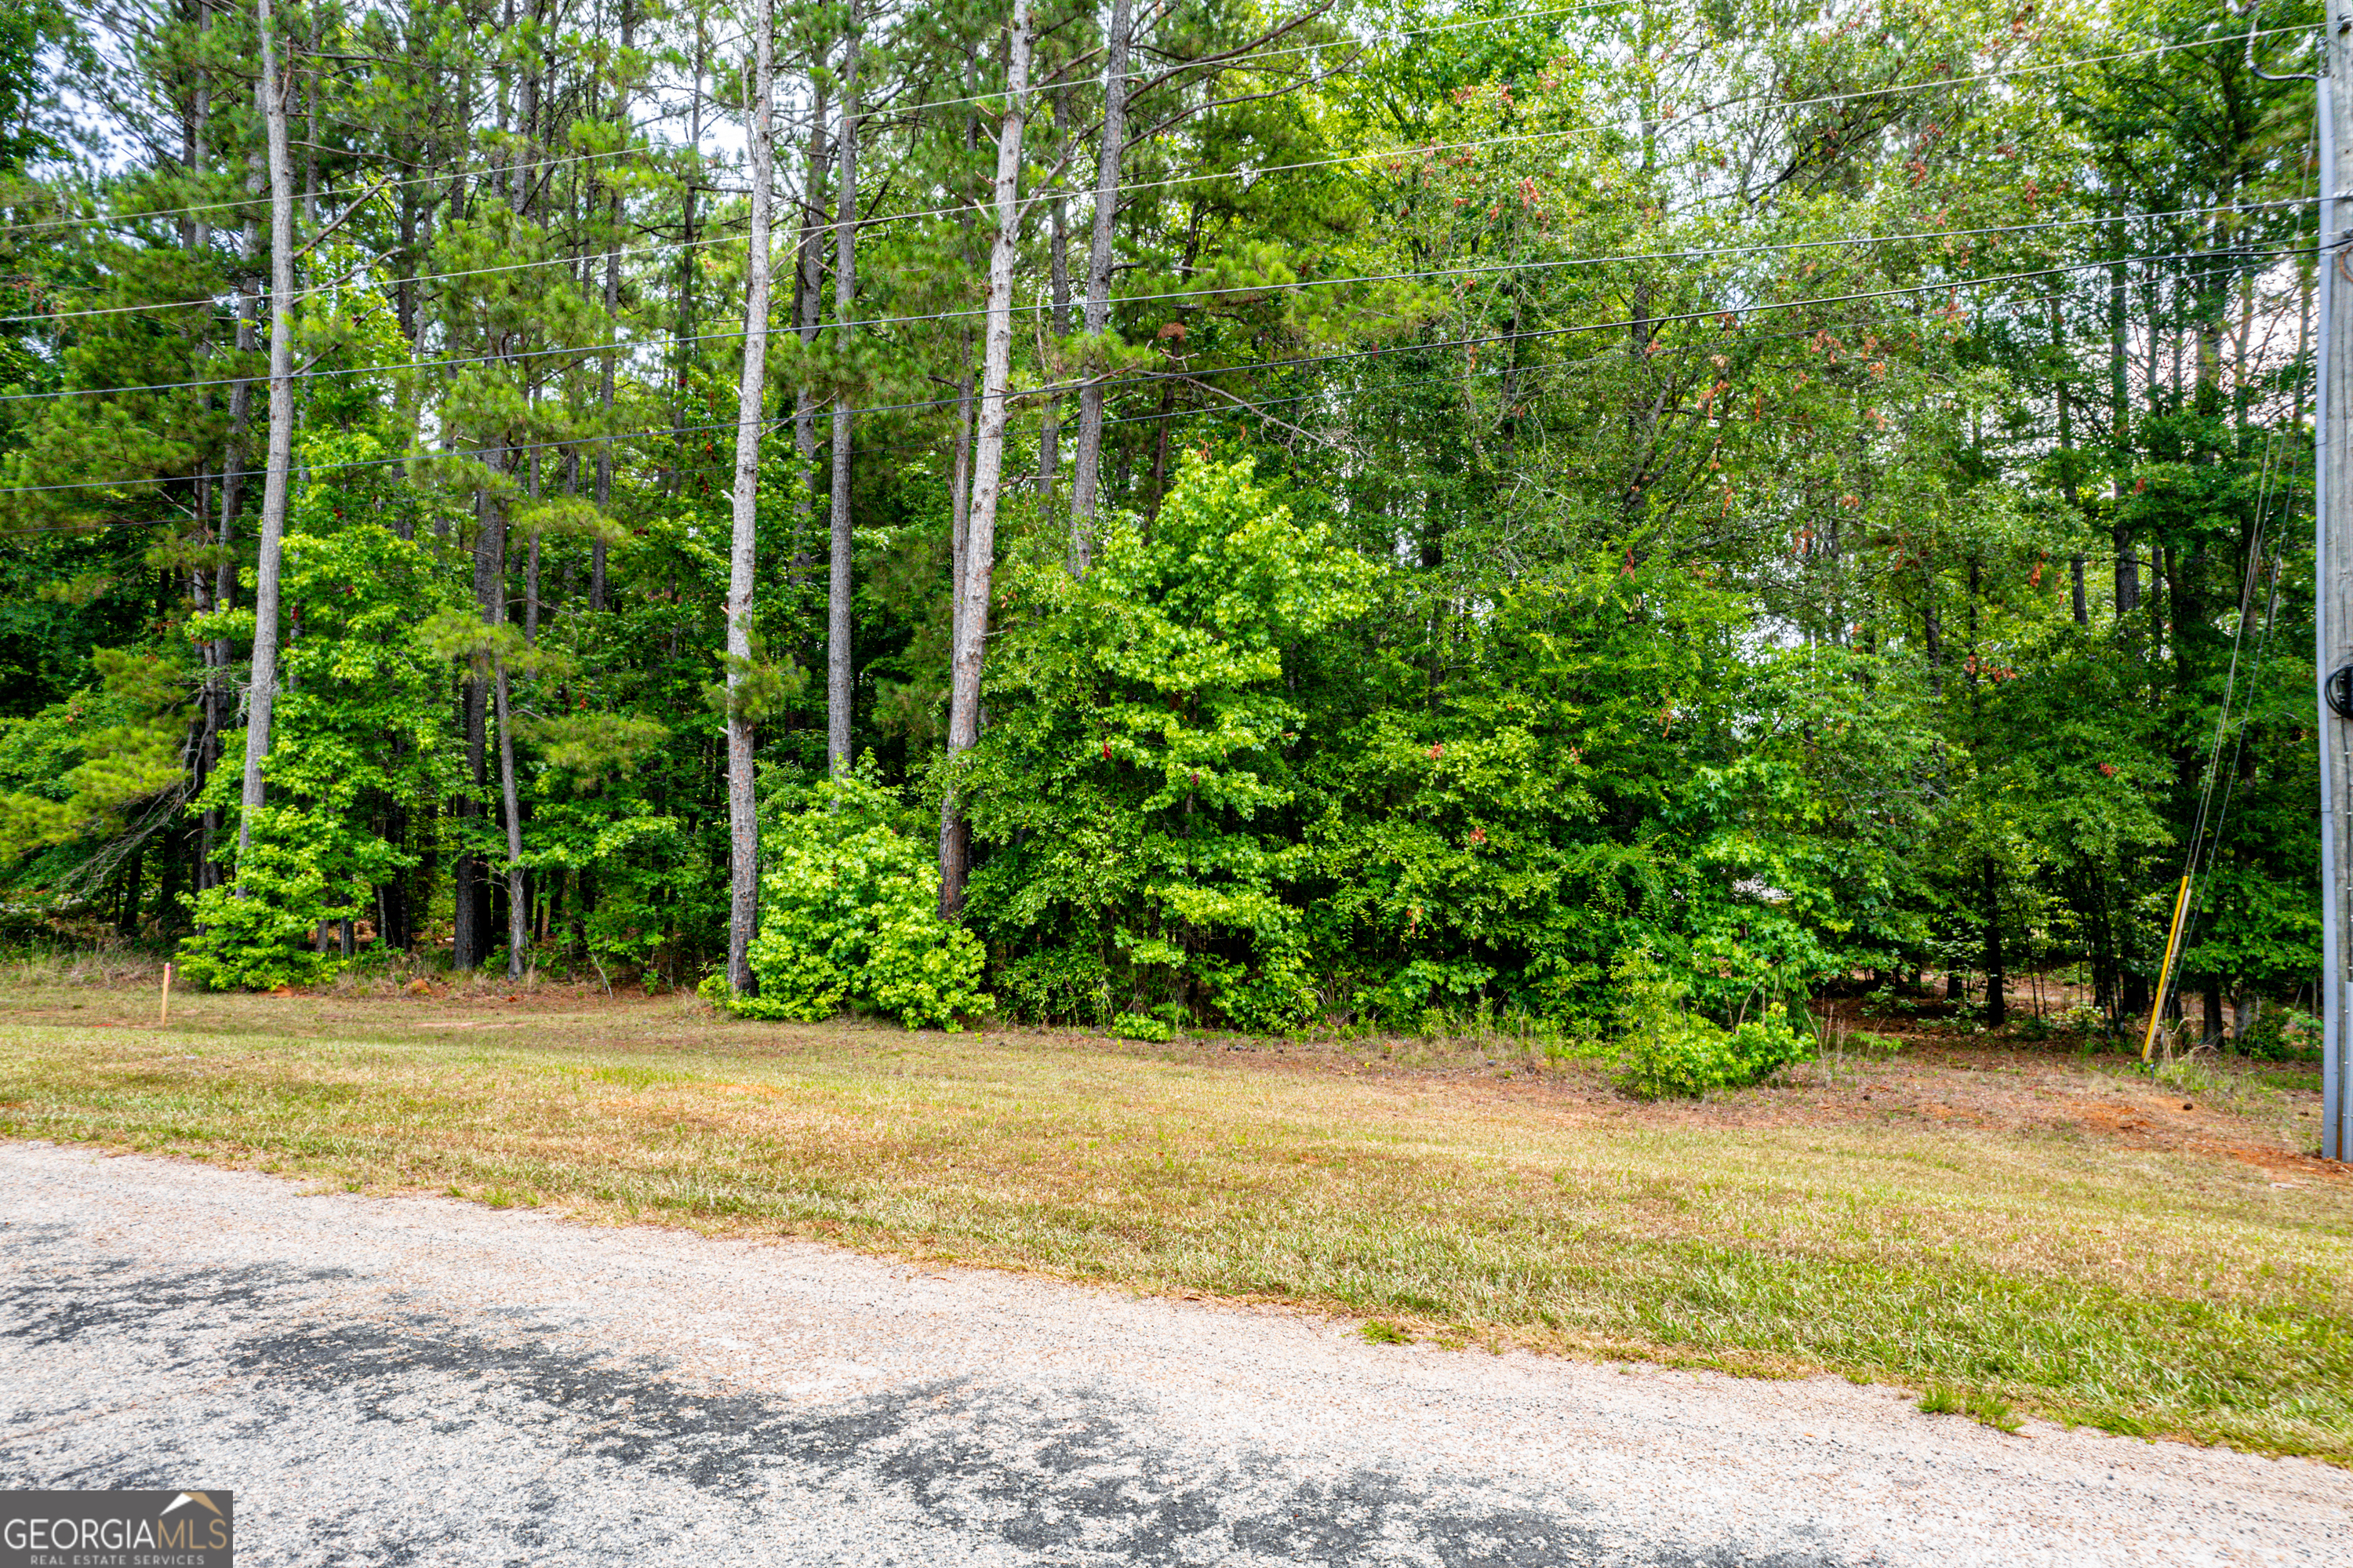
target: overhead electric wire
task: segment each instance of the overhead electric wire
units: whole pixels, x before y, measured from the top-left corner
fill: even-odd
[[[2220,37],[2149,46],[2143,48],[2035,65],[2023,66],[1938,79],[1926,83],[1857,90],[1805,100],[1769,101],[1749,99],[1725,101],[1693,111],[1694,116],[1759,101],[1772,111],[1813,107],[1931,88],[1960,85],[2142,58],[2184,49],[2211,47],[2217,44],[2239,45],[2252,38],[2318,31],[2316,27],[2306,25],[2281,26],[2253,33],[2231,33]],[[1661,130],[1680,129],[1685,122],[1680,117]]]
[[[1122,193],[1227,178],[1256,179],[1271,175],[1370,160],[1400,158],[1441,151],[1458,151],[1609,132],[1615,128],[1589,125],[1461,142],[1423,143],[1253,169],[1213,172],[1118,187]],[[1779,109],[1810,107],[1862,98],[1875,98],[2105,63],[2225,43],[2237,46],[2250,35],[2232,34],[2226,37],[2155,45],[2144,48],[1909,83],[1901,83],[1773,105]],[[0,235],[58,227],[91,227],[216,212],[259,204],[265,198],[252,197],[200,206],[122,215],[102,215],[0,226]],[[625,148],[511,166],[514,168],[552,167],[619,155],[667,155],[684,151],[702,155],[700,147]],[[1660,128],[1677,131],[1706,116],[1758,101],[1751,98],[1702,106]],[[897,221],[912,217],[955,215],[987,205],[976,200],[864,221]],[[1020,197],[1024,207],[1055,194],[1082,196],[1093,193],[1091,186],[1045,187]],[[461,174],[441,174],[385,183],[384,191],[467,177]],[[2256,38],[2311,31],[2307,26],[2284,26],[2253,34]]]
[[[1369,37],[1354,34],[1323,42],[1251,53],[1169,60],[1166,66],[1153,70],[1130,70],[1123,79],[1132,82],[1176,74],[1194,69],[1249,69],[1267,59],[1315,51],[1377,48],[1398,40],[1482,27],[1496,26],[1622,9],[1617,0],[1606,3],[1477,18],[1422,27],[1383,32]],[[929,101],[892,110],[893,114],[913,115],[937,109],[1000,101],[1008,95],[1002,90],[955,99]],[[1030,90],[1033,98],[1047,90],[1034,86]],[[1101,74],[1086,79],[1090,82],[1102,80]]]
[[[1884,236],[1779,242],[1760,245],[1559,259],[1549,261],[1432,269],[1409,272],[1262,283],[1124,297],[1114,305],[1224,297],[1234,294],[1263,295],[1372,282],[1403,281],[1714,255],[1761,254],[1828,246],[1891,243],[1959,237],[1953,232],[1930,230]],[[707,333],[460,356],[391,365],[333,367],[300,373],[309,378],[378,374],[390,375],[571,355],[578,356],[677,347],[686,344],[728,340],[743,335],[738,327]],[[255,381],[260,376],[224,376],[164,383],[0,394],[0,404],[196,389]],[[2268,257],[2297,252],[2302,247],[2238,248],[2159,252],[2073,263],[2067,270],[2170,260],[2209,260],[2223,257]],[[987,307],[965,310],[818,323],[816,330],[921,324],[986,317]],[[1050,303],[1008,306],[1010,313],[1038,314],[1054,308]],[[1767,308],[1755,304],[1721,306],[1702,315],[1734,313]],[[1978,279],[1957,279],[1923,288],[1974,283]],[[2310,205],[2309,198],[2264,206]],[[2083,218],[2067,222],[2107,222],[2113,218]]]
[[[389,182],[382,188],[390,189],[497,175],[634,154],[666,155],[690,152],[702,157],[701,146],[679,143],[659,146],[634,146],[483,168],[471,175],[461,170]],[[81,226],[93,227],[215,213],[263,205],[268,198],[257,196],[174,208],[44,219],[19,224],[0,224],[0,232]],[[1385,35],[1387,38],[1409,37],[1427,34],[1505,25],[1546,17],[1586,14],[1612,7],[1590,5],[1522,15],[1481,18]],[[1353,38],[1234,58],[1238,67],[1266,58],[1318,48],[1344,48],[1350,43],[1376,45],[1383,39]],[[892,112],[905,114],[1003,99],[1001,91],[912,105]],[[1127,80],[1140,80],[1161,72],[1131,71]],[[1189,68],[1188,62],[1177,62],[1166,69],[1179,72]],[[659,118],[639,122],[633,130],[661,122]],[[1189,63],[1206,67],[1225,62],[1206,59]],[[368,129],[355,122],[343,122],[352,129]],[[950,212],[964,210],[959,207],[941,210]]]
[[[733,418],[681,427],[671,426],[615,435],[598,435],[467,452],[406,454],[394,457],[303,466],[306,473],[388,467],[441,457],[470,458],[489,454],[589,448],[624,441],[649,440],[738,429],[739,421]],[[1323,387],[1308,393],[1204,408],[1189,408],[1107,418],[1106,426],[1126,426],[1197,418],[1244,418],[1265,409],[1344,395],[1334,388]],[[1557,364],[1496,366],[1487,369],[1383,384],[1375,390],[1384,392],[1519,374],[1535,376],[1565,367]],[[163,526],[153,518],[123,518],[81,524],[41,524],[17,528],[0,528],[0,539],[48,533],[84,535],[110,529]],[[950,407],[961,400],[954,397],[854,409],[853,414]],[[868,452],[928,450],[937,442],[892,441],[864,445]],[[1751,337],[1750,342],[1809,336],[1814,328]],[[761,421],[766,431],[780,431],[789,421],[788,415]],[[133,481],[128,483],[157,484],[183,482],[186,476]],[[2016,302],[2021,307],[2046,302],[2051,295]],[[1668,352],[1688,354],[1704,345],[1685,344]],[[818,417],[831,418],[830,408],[817,410]]]
[[[1672,260],[1824,248],[2008,235],[2117,222],[2113,214],[2081,216],[2021,224],[1672,249],[1637,253],[1481,264],[1409,273],[1364,275],[1114,298],[1112,306],[1291,288],[1328,287],[1430,277],[1478,275],[1635,261]],[[299,300],[354,287],[386,291],[408,284],[496,274],[547,266],[575,266],[611,256],[657,254],[740,241],[733,234],[612,251],[591,251],[478,269],[353,281],[351,277],[296,291],[290,298]],[[0,317],[0,323],[43,323],[100,315],[165,312],[226,303],[220,295],[206,299]],[[2316,205],[2316,196],[2253,203],[2235,203],[2132,214],[2126,221],[2137,222],[2252,213]],[[816,324],[818,331],[958,318],[953,314],[876,318]],[[1051,305],[1019,305],[1011,309],[1026,314],[1051,309]],[[965,318],[987,314],[984,309],[960,313]]]
[[[1719,321],[1772,312],[1940,292],[2058,275],[2128,261],[2178,259],[2207,252],[2168,252],[2142,257],[2077,262],[2024,271],[1850,293],[1498,334],[1192,369],[1136,371],[1104,382],[1107,387],[1131,387],[1169,380],[1196,381],[1213,376],[1287,370],[1342,361],[1434,352],[1451,352],[1498,343],[1519,343],[1636,326],[1658,327],[1689,322]],[[613,435],[589,433],[556,441],[480,449],[471,453],[418,452],[364,462],[357,467],[433,461],[438,458],[488,456],[526,450],[567,448],[589,449],[623,440],[647,440],[684,431],[683,426]],[[185,482],[188,475],[174,475],[0,488],[0,494],[23,494]],[[881,413],[949,407],[962,398],[944,397],[919,402],[863,406],[852,413]],[[1087,383],[1075,381],[1020,390],[1014,395],[1023,400],[1064,396],[1082,390]],[[2261,253],[2273,255],[2299,254],[2309,247],[2294,247]],[[694,429],[733,428],[733,420]],[[817,416],[829,418],[832,411],[824,408]]]
[[[733,418],[685,426],[666,426],[623,433],[576,436],[561,440],[456,451],[407,453],[384,458],[297,465],[306,473],[374,469],[446,459],[470,460],[524,452],[594,449],[621,442],[648,441],[739,429],[739,420]],[[1347,395],[1344,389],[1326,387],[1284,397],[1106,418],[1105,425],[1130,425],[1202,417],[1244,418],[1267,408]],[[1533,376],[1567,367],[1557,363],[1496,366],[1480,370],[1385,383],[1361,391],[1385,392],[1520,374]],[[0,539],[33,534],[86,534],[107,528],[159,526],[154,519],[115,519],[94,523],[0,528]],[[185,475],[0,491],[4,493],[185,482]],[[961,397],[945,397],[924,400],[859,407],[854,415],[955,407]],[[930,449],[937,442],[895,441],[863,445],[867,452]],[[1817,329],[1808,328],[1746,339],[1754,342],[1810,336]],[[760,421],[765,433],[781,431],[794,417],[783,414]],[[1705,345],[1694,344],[1670,348],[1670,353],[1691,353]],[[1383,351],[1359,351],[1338,358],[1374,357]],[[830,419],[834,411],[828,407],[812,410],[816,418]],[[1214,372],[1206,371],[1170,374],[1190,380]],[[2044,302],[2049,295],[2018,302],[2021,306]],[[1462,346],[1460,342],[1426,346],[1449,349]],[[1125,386],[1134,377],[1109,384]]]

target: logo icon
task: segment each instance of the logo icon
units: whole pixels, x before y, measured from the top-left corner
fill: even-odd
[[[230,1490],[18,1491],[0,1492],[0,1568],[132,1568],[168,1562],[174,1568],[234,1568],[234,1503]]]

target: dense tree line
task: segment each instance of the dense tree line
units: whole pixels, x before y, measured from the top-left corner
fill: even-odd
[[[762,7],[685,0],[132,0],[17,10],[0,33],[1,836],[13,928],[169,941],[216,984],[273,984],[389,954],[692,984],[774,1013],[861,1004],[934,1022],[985,1005],[1023,1018],[1194,1017],[1261,1030],[1443,1009],[1594,1025],[1621,1008],[1636,966],[1728,1025],[1758,997],[1939,974],[1998,1025],[2018,975],[2081,966],[2110,1018],[2145,1012],[2179,878],[2195,873],[2186,969],[2217,1033],[2224,1001],[2292,1002],[2316,969],[2309,448],[2312,206],[2311,6],[2241,18],[2167,0],[2107,6],[1612,3],[1528,9],[1179,0]]]

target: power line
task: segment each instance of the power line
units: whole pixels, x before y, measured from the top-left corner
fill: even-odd
[[[1571,325],[1195,369],[1134,372],[1104,382],[1106,387],[1133,387],[1169,380],[1198,381],[1212,376],[1294,369],[1342,361],[1427,352],[1450,352],[1499,343],[1520,343],[1637,326],[1658,327],[1768,313],[1958,291],[2111,266],[2209,253],[2175,252],[2139,257],[2105,259],[1973,279],[1949,280],[1905,287]],[[313,467],[320,470],[497,456],[532,450],[593,448],[616,442],[738,427],[737,419],[688,427],[675,427],[614,435],[590,433],[558,440],[487,448],[467,452],[415,452],[389,458]],[[23,494],[179,483],[190,476],[177,475],[0,488],[0,494]],[[953,406],[961,397],[942,398],[856,408],[852,414],[913,411]],[[1083,389],[1085,382],[1069,382],[1018,392],[1023,399],[1066,396]],[[2229,252],[2276,256],[2311,253],[2311,247],[2284,247],[2263,252]],[[763,423],[773,429],[786,422],[781,416]],[[814,410],[812,417],[831,418],[830,408]]]
[[[95,226],[207,214],[260,206],[266,197],[250,196],[186,207],[139,212],[37,220],[25,224],[0,225],[0,231],[26,231],[64,227]],[[512,174],[518,169],[536,169],[634,154],[655,156],[689,151],[702,157],[701,147],[672,146],[667,147],[634,146],[560,158],[550,158],[525,164],[492,165],[470,177]],[[1609,6],[1571,6],[1522,15],[1475,19],[1390,34],[1388,37],[1407,37],[1475,27],[1496,26],[1547,17],[1588,14]],[[1378,42],[1353,37],[1326,44],[1304,46],[1236,58],[1233,63],[1239,66],[1317,48],[1345,48],[1350,42]],[[1002,99],[1004,92],[924,102],[893,112],[913,114],[937,109]],[[395,189],[415,185],[434,185],[470,176],[463,170],[391,182],[379,188]],[[1175,70],[1226,63],[1214,60],[1175,63]],[[1143,79],[1154,72],[1131,72],[1127,80]],[[343,122],[353,129],[367,129],[357,122]],[[638,128],[660,122],[650,120],[638,122]],[[951,213],[962,208],[941,209]]]
[[[648,440],[738,429],[740,420],[730,419],[460,452],[424,452],[333,463],[300,465],[306,473],[382,468],[443,458],[469,459],[543,450],[590,449],[624,441]],[[1241,418],[1261,410],[1340,395],[1329,387],[1292,396],[1106,418],[1106,426],[1139,424],[1200,417]],[[1387,392],[1517,374],[1534,376],[1565,367],[1558,364],[1521,364],[1381,384],[1368,391]],[[52,533],[86,534],[107,528],[161,526],[153,519],[116,519],[90,524],[42,525],[0,530],[0,537]],[[187,475],[26,488],[0,493],[184,482]],[[958,397],[857,408],[853,415],[946,408],[962,401]],[[859,450],[866,453],[927,449],[936,442],[895,441],[860,444]],[[1208,370],[1124,377],[1108,385],[1122,386],[1158,378],[1195,379],[1221,371]],[[1747,337],[1747,343],[1810,336],[1814,328]],[[780,432],[793,417],[780,415],[759,421],[765,432]],[[1323,360],[1376,357],[1393,349],[1326,356]],[[1451,350],[1481,339],[1417,346]],[[1229,366],[1224,370],[1269,368],[1306,362],[1298,361],[1271,366]],[[812,409],[813,418],[831,419],[830,406]],[[1692,353],[1705,345],[1684,344],[1668,352]],[[2046,295],[2018,303],[2021,306],[2045,302]]]
[[[2118,221],[2114,215],[2083,216],[2013,225],[1680,249],[1612,256],[1500,263],[1420,273],[1377,275],[1306,281],[1292,285],[1252,285],[1222,291],[1254,292],[1274,288],[1337,286],[1354,282],[1397,281],[1416,277],[1535,270],[1622,261],[1689,260],[1720,255],[2011,234]],[[406,284],[484,276],[549,266],[574,266],[619,256],[661,254],[737,241],[738,236],[728,234],[691,241],[672,241],[608,251],[584,252],[477,269],[356,281],[351,277],[298,291],[290,297],[298,300],[356,286],[387,291]],[[45,323],[96,316],[224,306],[220,296],[204,299],[0,317],[0,323]],[[2127,221],[2149,221],[2226,214],[2240,215],[2315,204],[2316,197],[2255,203],[2237,203],[2128,215]],[[956,317],[934,315],[818,323],[818,331]],[[1159,295],[1130,296],[1113,300],[1113,306],[1175,298],[1198,298],[1222,291],[1186,291]],[[861,225],[953,210],[937,210],[860,220]],[[1012,308],[1026,314],[1052,307],[1027,305]],[[985,310],[962,313],[966,317],[986,314]]]
[[[1407,38],[1483,27],[1520,24],[1558,17],[1590,15],[1620,8],[1614,0],[1609,4],[1573,6],[1467,20],[1380,34],[1369,38],[1355,35],[1323,42],[1242,55],[1171,61],[1164,71],[1134,70],[1122,79],[1137,82],[1160,74],[1175,75],[1188,69],[1217,68],[1247,69],[1268,59],[1304,53],[1356,47],[1367,48]],[[932,101],[912,105],[895,112],[913,115],[938,109],[1000,101],[1008,95],[1002,90],[955,99]],[[1031,88],[1031,96],[1040,96],[1043,90]]]
[[[1454,143],[1432,143],[1242,170],[1212,172],[1118,186],[1120,194],[1231,178],[1250,179],[1372,160],[1399,159],[1441,152],[1472,150],[1609,133],[1610,126],[1584,125],[1552,131],[1526,132]],[[1943,88],[2015,74],[2029,74],[2114,61],[2182,49],[2241,42],[2245,34],[2222,38],[2155,46],[2146,49],[2052,62],[2047,65],[1885,87],[1794,102],[1781,107],[1804,107],[1859,97],[1877,97]],[[1038,189],[1019,198],[1025,208],[1056,195],[1083,196],[1093,194],[1092,186],[1055,186]],[[893,215],[890,220],[955,215],[985,205],[976,201]],[[1670,131],[1682,129],[1704,117],[1752,101],[1742,100],[1702,107],[1664,128]],[[2256,37],[2309,30],[2299,26],[2266,30]]]
[[[2249,33],[2232,33],[2217,38],[2182,41],[2103,55],[1941,79],[1929,82],[1859,90],[1803,100],[1767,103],[1764,106],[1776,111],[1819,106],[1900,92],[1961,85],[2144,58],[2174,51],[2225,44],[2235,47],[2249,39],[2316,31],[2309,26],[2289,26]],[[1694,111],[1694,116],[1715,112],[1756,100],[1733,100]],[[1688,122],[1679,118],[1668,130],[1680,129]]]
[[[1799,108],[1944,88],[2117,61],[2221,44],[2237,46],[2250,37],[2260,38],[2311,30],[2306,26],[2286,26],[2211,39],[2181,41],[2137,49],[1912,83],[1900,83],[1772,105],[1776,109]],[[1244,170],[1220,171],[1120,185],[1120,194],[1229,178],[1256,179],[1273,175],[1371,160],[1401,158],[1443,151],[1460,151],[1604,133],[1610,128],[1589,125],[1453,143],[1430,143]],[[143,213],[55,219],[0,227],[0,234],[58,227],[89,227],[219,211],[259,203],[259,197]],[[701,158],[701,148],[629,147],[486,171],[494,175],[519,167],[534,169],[624,155],[659,156],[688,151]],[[865,219],[860,224],[955,215],[983,205],[976,201]],[[1757,101],[1745,99],[1702,106],[1663,128],[1681,130],[1704,117]],[[1021,199],[1025,207],[1056,194],[1084,196],[1092,194],[1092,186],[1054,186],[1034,191]],[[460,172],[384,183],[379,191],[468,177]]]
[[[1554,260],[1254,284],[1129,296],[1113,302],[1115,305],[1276,293],[1368,283],[1547,270],[1566,267],[1776,252],[1796,249],[1969,237],[2116,221],[2110,217],[2084,217],[1965,231],[1925,230],[1895,234]],[[336,367],[302,373],[311,377],[405,373],[570,355],[580,356],[733,339],[743,334],[739,327],[709,333],[445,358],[405,364]],[[0,404],[69,397],[119,396],[231,386],[260,377],[194,378],[183,382],[0,394]],[[830,331],[977,319],[989,313],[983,308],[818,323],[815,330]],[[2272,254],[2242,248],[2203,251],[2179,251],[2101,260],[2096,265],[2134,264],[2139,261]],[[2183,213],[2259,209],[2310,205],[2312,198],[2298,198],[2234,209],[2183,209]],[[1011,314],[1038,314],[1054,307],[1042,303],[1008,306]],[[2137,215],[2170,217],[2179,213]],[[788,334],[798,331],[788,324],[779,329]]]
[[[1242,418],[1266,409],[1336,396],[1335,388],[1326,387],[1286,397],[1106,418],[1105,426],[1125,426],[1203,417]],[[505,453],[584,448],[613,443],[737,429],[740,421],[729,419],[613,435],[505,448]],[[1369,390],[1386,392],[1517,374],[1536,376],[1563,367],[1557,364],[1505,366],[1406,381],[1388,382]],[[114,519],[87,524],[36,525],[0,531],[0,538],[47,533],[85,535],[107,529],[163,526],[154,519]],[[443,456],[471,457],[479,453],[421,453],[332,464],[303,465],[307,473],[385,467]],[[853,410],[854,414],[947,407],[961,399],[939,398],[926,401],[868,407]],[[859,450],[867,454],[935,447],[936,442],[897,441],[861,444]],[[1747,342],[1769,341],[1811,335],[1812,328],[1750,337]],[[765,430],[780,431],[788,420],[782,415],[760,421]],[[158,484],[182,482],[182,478],[145,479],[119,483]],[[2046,302],[2050,295],[2017,302],[2015,308]],[[1692,353],[1705,345],[1686,344],[1669,352]],[[831,418],[830,408],[814,410],[815,417]],[[1335,357],[1373,357],[1375,352]],[[1460,344],[1424,345],[1449,349]]]

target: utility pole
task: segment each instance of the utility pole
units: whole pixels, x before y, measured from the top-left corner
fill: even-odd
[[[2324,61],[2316,87],[2319,199],[2316,315],[2316,622],[2324,949],[2318,1001],[2324,1026],[2322,1157],[2338,1160],[2353,1160],[2353,1069],[2348,1068],[2353,1033],[2348,1001],[2353,1001],[2353,913],[2347,906],[2353,885],[2353,287],[2337,286],[2346,239],[2345,194],[2353,189],[2344,161],[2353,151],[2353,91],[2335,91],[2336,81],[2353,82],[2353,0],[2327,0]]]

